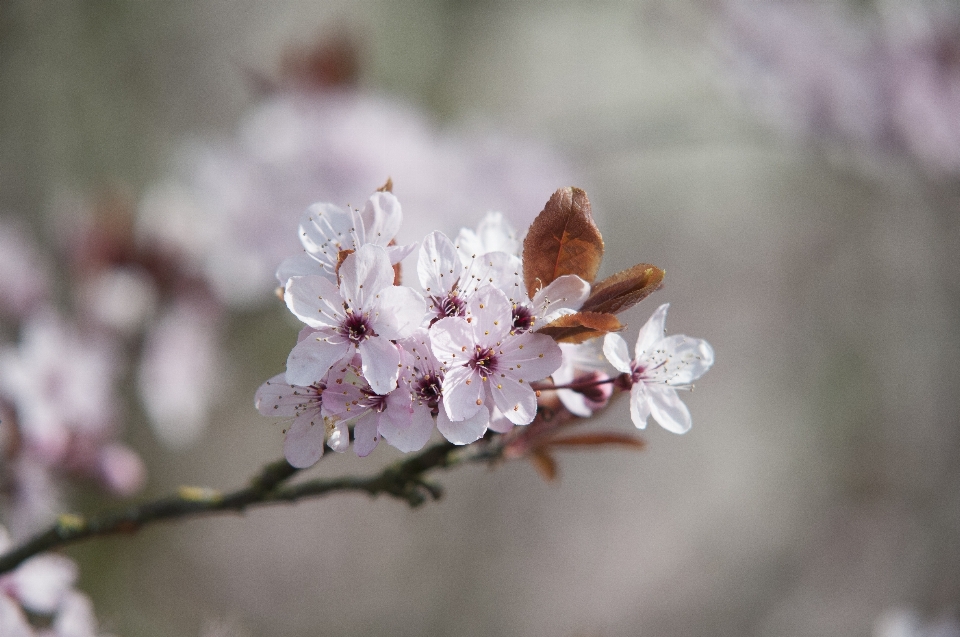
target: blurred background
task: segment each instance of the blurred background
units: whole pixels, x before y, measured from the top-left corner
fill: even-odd
[[[626,314],[628,342],[658,303],[671,302],[668,330],[709,340],[718,362],[686,399],[695,425],[682,437],[651,426],[643,453],[603,450],[563,455],[559,480],[548,484],[525,461],[441,475],[444,500],[413,511],[395,501],[347,495],[222,517],[150,527],[134,536],[92,541],[69,549],[104,630],[117,635],[542,635],[608,637],[641,635],[956,636],[960,594],[960,351],[960,7],[951,3],[622,1],[593,3],[485,0],[119,2],[6,0],[0,3],[0,222],[0,290],[7,300],[1,332],[10,378],[36,358],[29,337],[56,323],[63,344],[45,355],[50,367],[101,338],[113,394],[86,410],[111,422],[79,446],[92,451],[65,471],[61,461],[80,435],[37,434],[49,475],[33,477],[5,434],[5,523],[16,536],[55,510],[89,512],[193,484],[232,489],[281,453],[283,424],[257,415],[252,393],[282,368],[299,326],[273,295],[275,265],[298,248],[294,230],[304,207],[316,199],[358,205],[390,176],[405,212],[401,244],[436,228],[451,234],[498,209],[523,230],[558,186],[577,185],[588,191],[607,249],[601,277],[643,261],[666,269],[666,287]],[[369,472],[400,455],[383,444],[370,458],[326,458],[310,475]],[[3,413],[26,420],[24,383],[5,381]],[[616,403],[595,426],[630,432],[626,403]]]

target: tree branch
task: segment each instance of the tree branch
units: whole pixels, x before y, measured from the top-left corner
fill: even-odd
[[[269,464],[244,488],[225,494],[212,489],[184,487],[176,494],[120,510],[87,518],[71,515],[62,515],[55,524],[0,556],[0,574],[12,570],[26,560],[42,552],[76,543],[92,537],[134,532],[153,522],[228,512],[241,513],[250,507],[294,502],[335,492],[358,491],[374,496],[384,494],[406,501],[412,508],[425,503],[428,498],[437,499],[442,495],[441,487],[426,480],[425,475],[432,470],[449,468],[462,464],[495,460],[502,457],[503,445],[499,436],[459,448],[448,442],[439,443],[414,456],[389,466],[379,473],[369,477],[349,476],[327,479],[320,478],[295,484],[284,483],[299,471],[282,459]]]

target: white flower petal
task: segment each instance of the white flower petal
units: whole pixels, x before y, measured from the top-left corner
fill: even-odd
[[[468,315],[472,320],[473,333],[477,344],[487,347],[493,347],[507,335],[512,328],[512,306],[510,302],[502,291],[491,286],[487,286],[479,290],[468,305]]]
[[[639,332],[635,348],[635,356],[634,360],[640,360],[643,354],[652,350],[660,340],[664,339],[666,318],[669,302],[657,308],[648,320],[641,328]]]
[[[321,262],[311,257],[308,253],[304,252],[284,260],[277,269],[275,275],[280,285],[285,286],[290,278],[297,276],[320,276],[328,279],[332,279],[334,275],[332,271],[326,270]]]
[[[372,321],[374,330],[378,335],[391,340],[397,340],[405,338],[421,326],[426,310],[426,302],[420,294],[411,288],[403,286],[392,286],[381,291],[376,306],[376,314]]]
[[[503,377],[495,380],[491,378],[488,383],[494,401],[497,407],[507,419],[517,425],[525,425],[531,423],[536,416],[537,406],[536,394],[527,383],[521,383],[509,377]]]
[[[285,380],[291,385],[308,386],[321,381],[323,377],[335,363],[348,353],[351,348],[350,342],[336,334],[329,337],[321,336],[309,338],[295,345],[288,356],[286,368]]]
[[[91,600],[85,595],[77,591],[71,591],[66,597],[53,623],[54,634],[58,637],[96,637],[98,632],[96,618]]]
[[[116,443],[111,443],[103,447],[98,455],[98,472],[100,480],[112,493],[125,497],[129,497],[139,491],[146,481],[147,471],[145,464],[137,453],[124,445]]]
[[[326,430],[324,422],[318,409],[311,409],[294,419],[292,424],[286,433],[283,447],[285,459],[295,468],[304,469],[310,467],[322,457]]]
[[[505,373],[515,378],[527,381],[535,381],[545,378],[557,370],[562,362],[562,351],[555,341],[546,335],[527,332],[504,341],[500,349],[503,353],[498,358],[498,371]]]
[[[391,192],[376,192],[367,200],[360,215],[364,226],[365,241],[384,247],[395,237],[402,223],[402,208],[396,197]]]
[[[684,434],[691,428],[692,422],[689,410],[679,397],[677,391],[672,387],[660,385],[647,385],[646,389],[648,393],[651,414],[663,428],[677,434]]]
[[[444,366],[451,367],[465,365],[471,356],[474,345],[474,337],[472,328],[466,320],[458,317],[448,317],[438,321],[429,329],[431,349],[436,357]]]
[[[364,377],[376,393],[382,395],[389,393],[396,388],[400,370],[400,353],[396,345],[385,338],[379,337],[372,337],[366,339],[359,344],[358,348],[362,361],[362,372]]]
[[[34,637],[35,633],[28,622],[26,617],[23,611],[18,604],[1,592],[0,593],[0,635],[7,637]]]
[[[300,240],[305,250],[332,271],[337,262],[339,250],[355,249],[355,234],[358,217],[351,211],[346,211],[330,203],[317,203],[310,206],[302,218],[299,229]]]
[[[522,264],[519,258],[501,252],[491,252],[479,256],[470,260],[458,286],[464,293],[467,298],[484,286],[490,285],[504,292],[511,304],[527,300],[522,278]]]
[[[354,428],[354,450],[358,457],[364,457],[370,454],[376,447],[379,441],[378,423],[382,415],[372,410],[358,420]]]
[[[514,423],[507,419],[498,408],[494,407],[489,419],[488,427],[489,429],[498,433],[506,433],[515,427]]]
[[[262,415],[267,416],[290,417],[297,415],[298,409],[303,402],[302,396],[294,394],[296,387],[286,382],[285,374],[278,374],[262,384],[255,394],[255,406]]]
[[[220,328],[213,309],[191,303],[179,303],[162,315],[145,336],[137,382],[139,392],[156,434],[167,445],[174,448],[184,448],[196,441],[205,429],[216,392],[217,373],[224,367],[219,359],[222,349],[217,342]]]
[[[284,299],[287,306],[293,314],[306,324],[314,328],[335,327],[339,325],[343,319],[344,314],[341,295],[335,283],[321,276],[291,277],[287,282],[284,291]]]
[[[41,614],[52,614],[57,608],[66,594],[76,581],[78,570],[73,561],[63,556],[51,554],[42,554],[24,562],[11,575],[16,594],[23,606],[29,611]]]
[[[557,278],[546,287],[538,291],[532,300],[537,316],[546,317],[550,314],[562,309],[577,311],[583,304],[590,293],[590,284],[576,275],[564,275]]]
[[[399,343],[404,350],[413,358],[412,363],[423,372],[433,373],[440,368],[439,360],[436,358],[430,345],[430,333],[427,328],[419,327],[408,337],[404,339]]]
[[[435,426],[434,419],[428,406],[423,404],[414,407],[409,418],[399,417],[389,409],[382,414],[379,427],[380,433],[388,443],[404,453],[421,450],[429,440]]]
[[[576,416],[586,418],[592,416],[592,409],[587,406],[586,397],[581,393],[567,389],[556,390],[557,396],[565,407],[567,409]],[[559,383],[555,374],[554,380]]]
[[[714,364],[714,351],[707,341],[701,339],[691,338],[684,335],[671,335],[657,344],[657,348],[662,350],[669,359],[663,366],[663,372],[657,376],[663,377],[669,385],[687,385],[700,378]]]
[[[435,231],[426,236],[420,248],[417,268],[420,285],[428,295],[443,297],[452,291],[465,269],[458,256],[454,245],[446,235],[439,231]]]
[[[457,242],[458,249],[468,258],[474,255],[480,255],[488,252],[499,251],[514,255],[518,254],[520,244],[515,231],[506,220],[504,215],[499,212],[488,212],[481,221],[476,232],[472,230],[465,228],[460,231]]]
[[[386,251],[381,247],[367,243],[345,258],[339,269],[340,281],[340,293],[349,307],[355,310],[367,309],[370,304],[368,300],[372,299],[384,289],[393,285],[395,274]]]
[[[334,426],[333,431],[330,433],[327,444],[334,451],[338,453],[344,453],[349,447],[349,429],[346,421],[337,421]]]
[[[357,405],[365,398],[364,390],[368,385],[359,369],[361,364],[359,355],[354,357],[352,361],[343,360],[335,364],[326,380],[326,388],[323,393],[322,412],[324,416],[333,416],[347,420],[351,419],[360,414],[364,408]]]
[[[486,431],[489,420],[489,411],[485,408],[480,408],[471,417],[458,421],[450,421],[445,410],[441,409],[437,418],[437,427],[440,432],[449,442],[459,445],[463,445],[471,443],[482,438]]]
[[[631,389],[630,400],[630,408],[631,418],[636,427],[640,429],[645,429],[650,412],[650,404],[646,387],[643,383],[635,383]]]
[[[604,337],[603,350],[604,354],[612,366],[618,371],[625,373],[630,373],[631,369],[631,360],[628,353],[627,343],[617,334],[609,333]]]
[[[479,375],[471,370],[464,367],[456,367],[446,371],[442,385],[443,400],[446,417],[450,420],[456,422],[471,418],[479,411],[484,403],[484,384]]]
[[[417,243],[410,243],[412,244],[400,245],[389,245],[385,247],[387,253],[391,264],[394,265],[404,260],[417,249]]]

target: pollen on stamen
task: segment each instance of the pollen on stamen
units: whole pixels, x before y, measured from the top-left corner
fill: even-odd
[[[482,405],[482,399],[477,399],[476,402],[477,405]]]

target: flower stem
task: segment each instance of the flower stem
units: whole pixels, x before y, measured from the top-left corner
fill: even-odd
[[[578,391],[607,384],[612,384],[617,382],[620,377],[612,377],[593,381],[583,382],[575,381],[569,384],[561,385],[535,383],[531,383],[531,388],[538,391],[548,391],[564,389],[569,389]]]
[[[247,487],[225,494],[215,490],[198,488],[181,488],[178,493],[127,508],[86,518],[72,515],[62,515],[55,524],[11,549],[0,557],[0,574],[10,571],[28,559],[42,552],[76,543],[87,538],[133,532],[153,522],[229,512],[241,513],[250,507],[293,502],[336,492],[359,491],[373,496],[384,494],[403,500],[413,507],[423,504],[430,498],[437,499],[442,495],[442,487],[427,481],[425,475],[432,470],[450,468],[462,464],[495,460],[502,457],[503,445],[498,436],[460,448],[448,442],[439,443],[405,460],[392,464],[379,473],[368,477],[348,476],[327,479],[321,478],[293,484],[284,484],[299,471],[282,459],[266,465]]]

